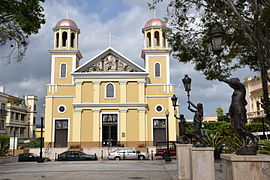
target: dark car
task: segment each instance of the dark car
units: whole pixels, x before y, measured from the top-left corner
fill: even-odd
[[[75,161],[92,160],[97,160],[97,158],[96,154],[92,155],[86,154],[84,152],[78,151],[66,151],[58,155],[58,159],[56,160],[61,161]]]
[[[39,156],[33,153],[22,153],[24,154],[19,154],[18,157],[18,161],[21,162],[31,162],[31,161],[33,162],[38,160],[39,158]],[[51,161],[50,159],[45,157],[44,159],[43,157],[44,161]]]

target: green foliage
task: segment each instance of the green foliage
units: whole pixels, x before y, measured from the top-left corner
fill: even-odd
[[[220,107],[219,107],[216,109],[217,117],[220,116],[224,116],[223,109]]]
[[[9,136],[5,135],[0,135],[0,157],[3,156],[5,156],[7,153],[9,149],[9,146],[10,140]]]
[[[215,147],[213,148],[217,149],[221,148],[223,143],[224,143],[225,139],[226,138],[224,138],[220,135],[221,134],[217,132],[213,134],[208,134],[204,137],[205,145],[208,147]]]
[[[40,138],[35,138],[37,139],[34,139],[27,143],[22,143],[18,145],[22,148],[39,148],[40,146]]]
[[[225,145],[222,150],[222,153],[235,153],[237,149],[241,146],[241,141],[237,136],[233,135],[231,136],[224,137],[224,143]]]
[[[262,154],[266,154],[270,155],[270,140],[261,140],[259,141],[260,147],[260,149],[259,147],[258,153]]]
[[[262,132],[263,131],[262,124],[263,123],[249,123],[251,124],[246,124],[247,129],[252,132]],[[270,127],[267,127],[266,124],[264,125],[265,131],[270,131]]]
[[[214,79],[229,77],[231,72],[246,65],[256,71],[260,71],[263,63],[268,63],[267,66],[269,66],[270,53],[269,42],[270,33],[269,29],[270,25],[269,14],[270,16],[270,2],[265,0],[253,2],[246,0],[237,1],[229,0],[209,1],[201,0],[170,0],[168,6],[168,21],[173,29],[168,39],[173,51],[174,57],[183,63],[192,62],[195,66],[195,70],[203,72],[207,79],[211,80]],[[222,27],[225,32],[224,43],[223,42],[224,49],[219,58],[215,55],[211,49],[211,38],[208,32],[217,24]],[[153,0],[150,6],[152,9],[157,4],[163,0]]]
[[[1,0],[0,3],[0,45],[10,45],[11,51],[8,57],[10,62],[13,57],[17,61],[21,61],[26,51],[29,40],[29,35],[38,33],[38,31],[41,27],[41,25],[45,23],[45,16],[42,12],[44,11],[40,3],[46,0]],[[12,54],[16,52],[16,55]]]

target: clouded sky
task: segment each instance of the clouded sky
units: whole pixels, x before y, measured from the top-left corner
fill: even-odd
[[[113,37],[112,42],[112,47],[127,57],[143,67],[143,59],[140,57],[143,46],[143,35],[141,30],[144,25],[149,19],[153,18],[153,12],[148,9],[147,0],[79,0],[75,1],[71,0],[47,0],[43,5],[45,10],[46,22],[42,27],[37,35],[32,35],[30,41],[26,56],[22,63],[13,63],[6,65],[4,57],[0,55],[0,85],[4,85],[7,93],[18,96],[23,96],[23,94],[34,95],[39,96],[39,114],[43,111],[44,98],[46,94],[46,84],[50,83],[50,67],[51,59],[48,50],[53,48],[53,33],[52,29],[58,21],[66,17],[68,11],[69,18],[75,21],[81,31],[79,38],[79,48],[82,53],[83,57],[81,64],[88,60],[108,47],[108,40],[106,37],[110,31]],[[180,112],[184,114],[187,119],[191,119],[194,115],[187,110],[187,96],[181,81],[185,74],[188,74],[192,79],[191,101],[195,103],[200,102],[204,104],[204,112],[205,116],[216,115],[216,107],[222,107],[226,113],[229,107],[232,90],[226,84],[216,81],[207,81],[201,73],[193,70],[193,65],[180,63],[171,56],[171,83],[175,85],[175,90],[176,94],[180,100]],[[255,74],[245,68],[234,73],[233,76],[242,79]],[[157,7],[157,17],[161,19],[166,15],[166,5],[163,3]],[[3,47],[0,47],[0,52],[7,49]]]

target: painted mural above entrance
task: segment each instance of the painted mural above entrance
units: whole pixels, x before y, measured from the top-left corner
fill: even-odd
[[[110,47],[92,59],[88,61],[84,64],[75,70],[75,73],[81,72],[79,73],[96,72],[145,72],[145,70],[138,65],[136,64],[132,61],[125,57],[121,54],[115,50]]]
[[[101,71],[110,71],[131,72],[135,72],[137,71],[130,66],[123,62],[119,59],[112,55],[109,55],[107,56],[99,62],[98,62],[95,64],[94,64],[84,71],[84,72]]]

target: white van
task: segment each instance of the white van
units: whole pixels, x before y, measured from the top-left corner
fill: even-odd
[[[253,135],[257,137],[261,140],[263,140],[263,132],[252,132]],[[265,133],[267,141],[268,140],[270,139],[270,131],[266,131]]]

